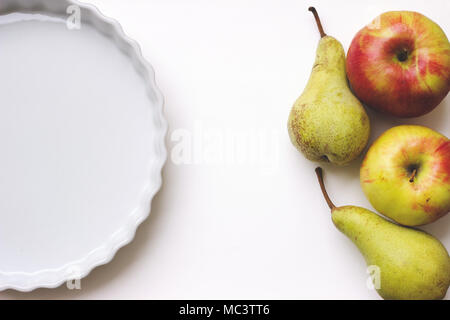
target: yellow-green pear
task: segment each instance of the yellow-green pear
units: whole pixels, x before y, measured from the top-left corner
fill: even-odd
[[[334,38],[325,34],[315,8],[308,8],[313,12],[321,35],[321,39],[317,49],[315,62],[308,82],[302,94],[296,101],[290,113],[288,123],[288,130],[290,138],[295,147],[304,154],[307,159],[314,161],[325,161],[340,165],[345,165],[357,157],[362,151],[368,142],[370,131],[370,124],[369,119],[362,105],[349,89],[345,69],[345,53],[341,43]]]
[[[321,168],[317,168],[316,171],[322,191],[332,213],[332,221],[338,229],[353,241],[363,255],[368,265],[374,270],[379,270],[373,274],[379,278],[377,291],[383,299],[422,300],[442,299],[445,295],[450,284],[450,258],[446,249],[436,238],[420,230],[397,225],[366,209],[355,206],[348,206],[336,207],[329,198],[324,186]]]

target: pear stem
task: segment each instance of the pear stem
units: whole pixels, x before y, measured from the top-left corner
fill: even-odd
[[[416,175],[417,171],[417,169],[414,169],[410,177],[409,183],[410,181],[410,183],[414,182],[414,179]]]
[[[318,13],[314,7],[309,7],[309,9],[308,10],[312,12],[315,18],[317,26],[319,30],[321,37],[322,38],[326,36],[326,34],[323,29]]]
[[[335,206],[329,197],[329,196],[326,190],[323,179],[323,171],[321,167],[317,167],[315,170],[319,183],[321,190],[326,201],[328,205],[331,210],[337,207],[335,207]]]

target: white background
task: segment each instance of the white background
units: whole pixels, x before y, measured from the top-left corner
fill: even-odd
[[[164,171],[164,186],[154,200],[151,216],[139,229],[133,242],[119,251],[111,263],[97,268],[81,282],[82,290],[69,290],[64,286],[57,289],[39,289],[30,293],[8,291],[0,293],[0,299],[29,298],[73,298],[88,299],[105,298],[192,299],[380,299],[376,292],[367,289],[366,265],[356,247],[332,225],[328,208],[321,196],[314,173],[315,164],[304,159],[292,146],[287,134],[286,123],[291,106],[306,84],[313,62],[319,35],[308,6],[314,5],[319,12],[326,32],[340,40],[346,50],[356,32],[380,13],[391,10],[416,10],[433,19],[449,34],[449,1],[364,1],[238,0],[126,0],[90,0],[105,14],[117,19],[129,35],[140,43],[144,54],[156,70],[157,81],[166,99],[166,115],[170,125],[168,139],[169,159]],[[352,204],[371,208],[359,185],[359,158],[351,165],[343,168],[325,166],[327,188],[337,205]],[[406,123],[427,125],[450,137],[450,97],[429,115],[411,120],[394,119],[368,110],[372,125],[371,141],[391,126]],[[171,158],[171,150],[178,143],[171,140],[173,132],[184,133],[180,129],[190,130],[195,163],[175,164]],[[424,228],[450,248],[449,215]],[[232,146],[222,145],[219,140],[232,138],[234,133],[239,138],[240,158],[236,161]]]

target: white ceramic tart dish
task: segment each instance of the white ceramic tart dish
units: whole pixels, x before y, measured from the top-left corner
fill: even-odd
[[[167,127],[163,114],[163,98],[155,83],[153,69],[144,59],[137,44],[126,36],[117,22],[102,15],[94,6],[68,0],[0,0],[0,290],[11,289],[28,291],[41,287],[56,287],[71,279],[79,279],[85,276],[95,267],[110,262],[117,250],[132,240],[138,226],[150,213],[151,200],[161,185],[161,171],[166,159],[166,149],[164,143]]]

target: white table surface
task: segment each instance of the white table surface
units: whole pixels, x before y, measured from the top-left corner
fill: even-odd
[[[287,134],[286,123],[291,106],[306,84],[313,62],[319,35],[308,6],[313,4],[319,12],[326,32],[340,40],[346,50],[357,31],[380,13],[391,10],[416,10],[432,18],[450,35],[449,2],[445,0],[362,1],[240,0],[89,0],[105,14],[117,19],[129,35],[140,43],[144,54],[156,70],[157,81],[166,99],[166,114],[170,127],[168,137],[169,159],[164,171],[164,186],[155,199],[150,218],[141,225],[133,242],[119,251],[111,263],[97,268],[86,278],[81,280],[81,290],[69,290],[64,286],[54,289],[39,289],[27,294],[9,290],[0,294],[0,299],[34,298],[79,299],[139,298],[154,299],[379,299],[377,293],[366,286],[367,275],[365,262],[355,246],[332,226],[328,209],[320,193],[314,172],[316,165],[304,159],[292,146]],[[359,185],[360,158],[350,166],[343,168],[324,166],[329,193],[337,205],[352,204],[371,208]],[[372,125],[371,142],[390,126],[407,123],[427,125],[450,137],[450,96],[431,113],[421,118],[409,120],[394,119],[368,110]],[[424,228],[437,237],[450,249],[449,215]],[[190,163],[179,163],[176,138],[180,135],[193,149]]]

